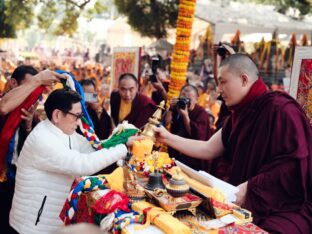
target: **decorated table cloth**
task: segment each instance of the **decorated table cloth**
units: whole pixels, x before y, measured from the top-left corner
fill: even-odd
[[[129,230],[125,228],[130,224],[140,224],[141,228],[145,228],[152,224],[156,226],[145,229],[145,233],[149,233],[153,228],[157,228],[165,233],[211,233],[215,234],[238,233],[250,233],[257,234],[268,233],[251,223],[240,225],[233,225],[233,224],[213,230],[206,229],[205,226],[200,217],[199,218],[189,215],[190,218],[185,218],[181,219],[177,213],[174,218],[171,214],[154,205],[147,202],[141,202],[133,203],[129,202],[125,212],[121,210],[115,213],[115,217],[112,232],[115,233],[123,233],[130,234],[140,232],[133,228]],[[72,188],[61,212],[60,217],[63,221],[65,225],[84,222],[100,225],[101,221],[106,215],[97,212],[98,208],[104,208],[98,205],[101,199],[109,192],[106,191],[115,191],[115,193],[122,194],[122,180],[117,178],[123,178],[123,172],[122,168],[117,168],[111,175],[102,175],[87,177],[78,177],[73,183]],[[209,220],[210,218],[205,218],[205,220]],[[168,222],[168,220],[172,220],[172,222]]]

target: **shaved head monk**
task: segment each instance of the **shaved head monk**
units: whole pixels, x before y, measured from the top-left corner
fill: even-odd
[[[241,54],[234,54],[222,61],[220,65],[218,90],[232,113],[225,122],[222,128],[207,141],[199,141],[187,139],[171,134],[162,127],[156,128],[158,141],[167,144],[185,154],[200,159],[211,159],[221,156],[228,160],[232,166],[229,182],[239,187],[236,203],[248,209],[253,213],[254,223],[271,233],[311,233],[312,227],[312,182],[312,130],[308,120],[302,109],[294,99],[285,93],[267,91],[266,87],[262,80],[258,78],[258,70],[255,64],[248,56]]]
[[[118,92],[112,92],[110,100],[111,111],[111,115],[115,125],[117,126],[119,122],[120,123],[125,120],[134,125],[138,128],[141,128],[148,122],[149,116],[150,118],[157,108],[153,100],[150,98],[138,92],[139,85],[136,76],[130,73],[124,73],[119,77],[118,88]]]

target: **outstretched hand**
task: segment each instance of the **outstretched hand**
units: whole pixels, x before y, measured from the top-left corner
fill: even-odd
[[[40,83],[40,85],[42,85],[53,86],[55,83],[60,81],[60,79],[67,79],[66,75],[64,74],[60,74],[56,72],[52,71],[51,71],[48,69],[47,69],[40,72],[36,75],[34,77],[36,81]]]
[[[128,138],[128,140],[126,144],[128,147],[132,147],[133,143],[136,141],[144,140],[146,137],[142,135],[134,135],[136,136],[132,136]]]
[[[153,130],[155,134],[156,141],[159,143],[164,143],[166,144],[171,134],[171,133],[167,131],[165,127],[161,126],[157,127],[154,127]]]

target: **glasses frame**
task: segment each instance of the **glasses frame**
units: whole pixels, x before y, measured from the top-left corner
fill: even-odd
[[[73,113],[69,111],[68,112],[64,112],[65,114],[69,114],[75,117],[76,117],[76,122],[79,118],[80,120],[83,116],[83,113],[77,114]]]

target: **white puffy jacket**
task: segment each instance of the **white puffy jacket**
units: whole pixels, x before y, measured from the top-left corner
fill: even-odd
[[[71,184],[76,176],[89,175],[95,173],[122,158],[125,157],[127,150],[126,146],[121,144],[108,150],[105,149],[95,152],[85,138],[76,133],[70,136],[65,134],[48,120],[45,120],[38,124],[27,138],[18,160],[17,167],[15,191],[10,216],[10,225],[21,234],[38,234],[51,233],[62,226],[63,224],[59,217],[62,208],[70,190]]]

